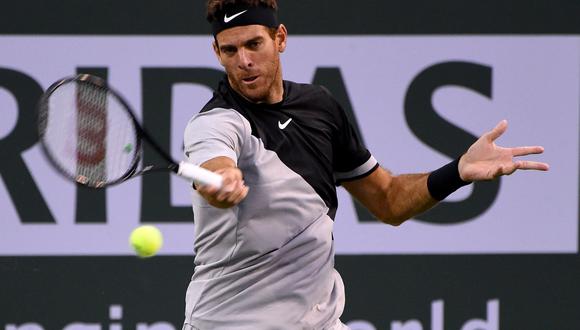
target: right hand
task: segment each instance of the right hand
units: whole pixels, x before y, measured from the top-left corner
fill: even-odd
[[[238,204],[247,196],[249,189],[245,184],[243,180],[242,173],[237,167],[228,167],[214,171],[222,176],[222,188],[219,189],[213,186],[207,185],[198,186],[197,189],[198,193],[207,200],[210,205],[219,208],[229,208]]]

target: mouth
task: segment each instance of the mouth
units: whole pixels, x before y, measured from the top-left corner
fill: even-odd
[[[259,76],[255,75],[257,76],[252,76],[244,78],[242,78],[242,80],[245,84],[249,84],[253,83],[257,80]]]

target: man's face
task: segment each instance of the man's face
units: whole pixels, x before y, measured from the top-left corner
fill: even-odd
[[[259,103],[263,102],[272,103],[280,101],[282,96],[282,77],[279,53],[285,49],[286,31],[283,25],[278,29],[275,40],[271,37],[267,27],[260,25],[249,25],[230,28],[221,32],[216,36],[217,44],[214,43],[214,50],[221,64],[225,68],[230,84],[234,90],[252,102]]]

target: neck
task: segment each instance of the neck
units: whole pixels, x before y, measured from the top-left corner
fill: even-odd
[[[257,102],[260,103],[265,103],[272,104],[281,102],[283,99],[283,92],[284,94],[283,86],[283,82],[281,76],[276,78],[270,88],[270,92],[267,98],[267,99],[262,102]]]
[[[283,86],[282,71],[279,60],[278,63],[276,71],[276,75],[272,84],[270,87],[270,92],[269,94],[267,103],[271,104],[281,102],[283,99],[283,95],[284,91]]]

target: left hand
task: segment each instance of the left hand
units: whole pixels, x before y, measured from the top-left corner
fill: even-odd
[[[523,156],[533,154],[543,154],[544,148],[540,146],[530,146],[507,148],[497,146],[494,141],[504,133],[507,129],[507,120],[502,120],[495,128],[481,136],[468,150],[460,159],[459,164],[459,171],[461,179],[465,181],[472,181],[491,180],[503,175],[509,175],[518,170],[535,170],[546,171],[550,168],[547,163],[531,161],[514,161],[513,157]]]

